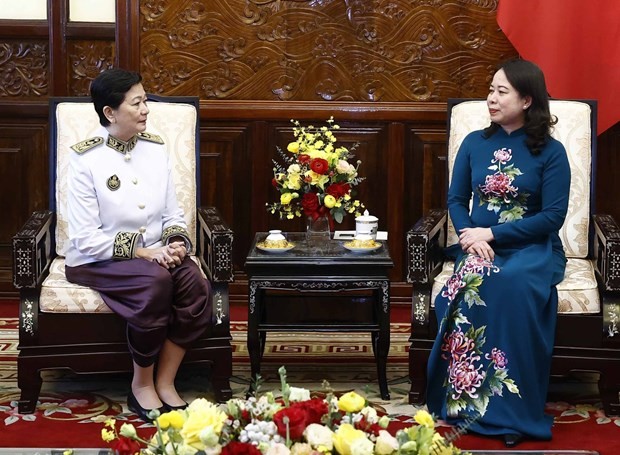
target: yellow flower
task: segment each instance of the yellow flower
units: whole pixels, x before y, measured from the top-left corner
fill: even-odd
[[[300,174],[290,174],[287,180],[284,184],[284,187],[291,189],[297,190],[301,189],[302,179]]]
[[[217,405],[211,403],[204,398],[200,398],[193,401],[187,409],[188,416],[180,432],[180,434],[185,443],[199,450],[205,450],[205,445],[200,438],[200,433],[207,427],[211,427],[214,433],[218,435],[221,433],[224,423],[227,419],[227,415],[218,409]]]
[[[428,428],[433,429],[434,427],[434,422],[433,418],[427,411],[423,410],[420,410],[415,414],[414,419],[418,424],[425,426]]]
[[[355,429],[351,424],[342,424],[335,433],[333,437],[334,448],[341,455],[352,455],[351,451],[351,447],[357,439],[365,439],[366,437],[363,431]]]
[[[336,200],[334,196],[328,194],[328,195],[325,196],[324,201],[324,205],[328,208],[333,208],[336,204],[337,201]]]
[[[346,412],[357,412],[364,408],[366,402],[365,398],[361,396],[353,391],[351,391],[341,396],[338,400],[338,408]]]
[[[174,410],[163,414],[156,419],[160,427],[165,430],[170,426],[175,429],[181,429],[185,421],[184,415],[180,411]]]
[[[287,149],[290,152],[296,154],[299,152],[299,143],[297,142],[292,142],[288,144]]]
[[[297,193],[282,193],[280,199],[281,204],[286,205],[290,204],[291,201],[298,196]]]
[[[103,441],[108,443],[112,441],[116,438],[115,434],[112,430],[108,430],[104,427],[101,431],[101,436]]]

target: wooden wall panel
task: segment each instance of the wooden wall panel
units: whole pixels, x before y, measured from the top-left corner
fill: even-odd
[[[48,95],[48,81],[49,77],[47,61],[48,57],[48,43],[40,40],[0,39],[0,94],[0,98],[10,98],[22,101],[37,99]]]
[[[68,94],[71,96],[89,96],[89,90],[90,82],[102,71],[113,67],[115,55],[114,42],[107,40],[72,40],[67,43],[67,76]]]
[[[496,1],[455,0],[414,2],[406,0],[395,0],[388,2],[315,0],[180,0],[173,2],[142,2],[140,6],[141,24],[140,40],[141,68],[149,90],[157,93],[199,95],[201,99],[367,101],[443,101],[449,97],[474,97],[486,94],[491,70],[499,61],[517,54],[495,23]]]

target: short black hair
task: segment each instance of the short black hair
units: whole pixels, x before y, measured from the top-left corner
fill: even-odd
[[[100,120],[100,124],[105,127],[109,126],[110,122],[103,113],[104,106],[109,106],[114,109],[117,109],[123,101],[127,92],[135,85],[142,81],[142,77],[139,73],[118,68],[112,68],[102,72],[91,82],[90,89],[91,98]]]

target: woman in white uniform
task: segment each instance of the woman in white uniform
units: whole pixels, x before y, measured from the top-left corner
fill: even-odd
[[[133,377],[127,403],[130,410],[146,421],[152,420],[150,411],[156,409],[162,412],[186,407],[187,403],[177,393],[174,382],[177,371],[186,351],[204,332],[209,322],[211,311],[210,285],[188,254],[192,248],[182,211],[178,205],[166,148],[161,138],[146,132],[148,112],[147,98],[138,73],[112,68],[100,74],[91,84],[91,96],[102,127],[95,135],[71,147],[68,210],[70,246],[66,256],[66,274],[69,281],[97,290],[109,307],[127,321],[127,341],[133,360]]]

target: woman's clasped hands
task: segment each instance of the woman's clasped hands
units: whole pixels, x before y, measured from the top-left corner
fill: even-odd
[[[184,241],[175,241],[157,248],[140,248],[137,254],[137,256],[157,263],[168,270],[181,264],[187,253],[186,247]]]
[[[491,228],[484,228],[479,227],[475,228],[464,228],[460,230],[459,243],[463,251],[469,254],[474,254],[492,262],[494,259],[494,251],[490,244],[494,239],[494,238]]]

